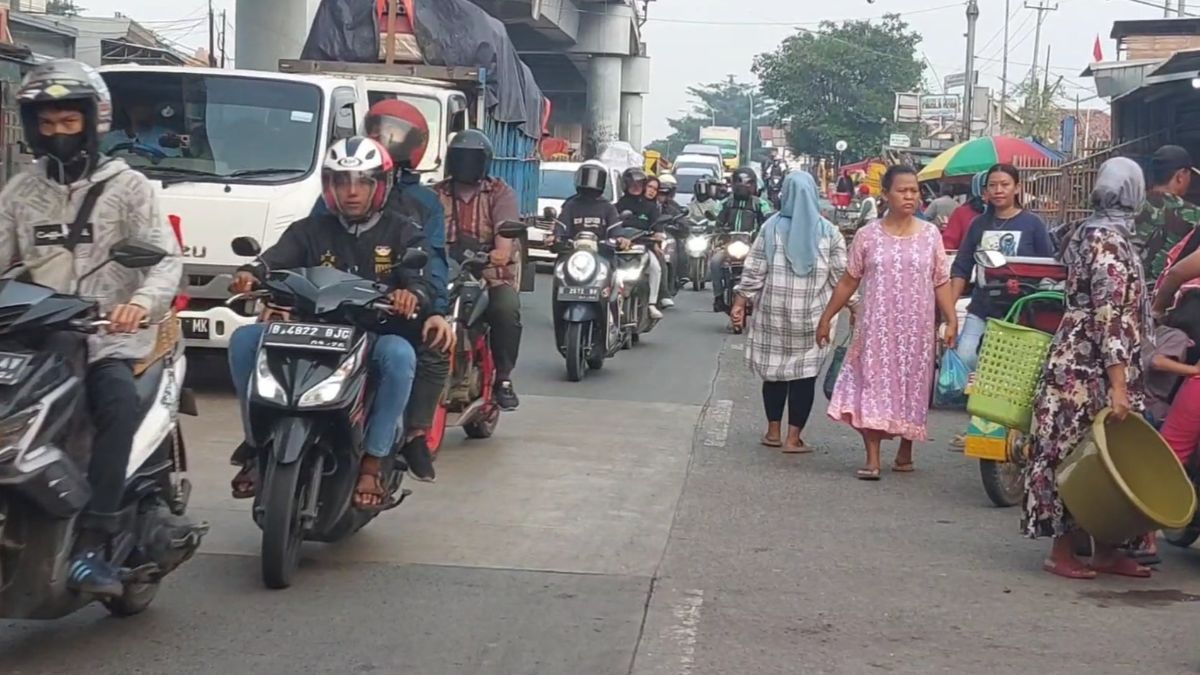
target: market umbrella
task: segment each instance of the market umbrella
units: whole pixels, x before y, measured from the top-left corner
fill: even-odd
[[[968,176],[986,170],[996,163],[1013,163],[1019,158],[1042,160],[1054,159],[1053,155],[1046,149],[1035,143],[1009,136],[993,136],[973,139],[956,145],[936,157],[919,172],[919,180],[924,181],[959,176]]]

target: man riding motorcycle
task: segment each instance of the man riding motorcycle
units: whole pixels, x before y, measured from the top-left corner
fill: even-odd
[[[494,153],[493,145],[486,135],[477,130],[469,129],[456,134],[447,148],[445,164],[447,178],[434,186],[447,218],[447,238],[452,250],[468,238],[490,247],[491,266],[483,273],[489,287],[489,302],[485,317],[491,328],[491,346],[496,368],[495,400],[502,410],[514,410],[520,405],[511,378],[518,359],[522,331],[519,290],[516,285],[518,262],[513,261],[514,241],[497,235],[500,225],[507,221],[520,219],[516,194],[504,181],[489,175]]]
[[[625,224],[630,227],[654,233],[652,239],[656,242],[662,242],[665,236],[660,223],[661,213],[656,201],[648,199],[644,195],[647,176],[642,169],[634,167],[625,170],[622,175],[623,195],[615,205],[619,213],[629,212],[631,216]],[[649,258],[649,278],[650,292],[648,312],[655,320],[664,318],[658,306],[671,307],[675,304],[670,298],[661,298],[663,265],[660,250],[655,246]],[[622,245],[627,246],[628,242],[621,238]]]
[[[688,214],[691,221],[698,223],[708,220],[715,222],[721,211],[720,201],[716,199],[717,191],[716,179],[702,178],[695,183],[694,190],[694,198],[688,207]]]
[[[322,170],[322,183],[329,214],[309,217],[292,224],[276,244],[261,254],[259,263],[245,266],[236,275],[231,290],[237,294],[251,291],[265,270],[321,266],[334,267],[389,286],[391,305],[397,317],[382,326],[370,356],[375,383],[375,395],[367,422],[364,441],[365,451],[353,503],[359,508],[377,508],[387,496],[382,476],[383,462],[396,447],[397,433],[412,388],[416,365],[415,344],[419,344],[419,325],[411,322],[413,318],[423,319],[430,305],[431,290],[422,272],[403,269],[397,263],[408,248],[426,249],[425,234],[415,222],[385,207],[392,187],[392,161],[385,147],[371,139],[356,137],[337,142],[327,153]],[[267,327],[266,322],[241,327],[232,334],[228,351],[232,379],[244,412],[259,343]],[[253,484],[253,464],[258,452],[252,452],[237,479]],[[271,317],[281,312],[286,318],[286,308],[267,310]]]
[[[0,256],[6,264],[19,260],[27,266],[34,282],[95,299],[111,324],[106,333],[89,337],[86,388],[95,435],[87,474],[93,495],[81,522],[80,553],[69,567],[68,586],[79,592],[111,597],[123,594],[120,572],[109,560],[111,539],[121,526],[115,520],[125,488],[126,472],[140,418],[136,405],[134,364],[154,351],[156,330],[138,331],[142,320],[154,321],[167,312],[183,278],[179,243],[160,208],[154,187],[145,176],[121,161],[99,153],[100,138],[111,128],[111,97],[101,77],[88,66],[72,60],[55,60],[39,65],[29,73],[17,94],[26,144],[38,159],[32,169],[12,179],[0,195]],[[161,262],[146,271],[110,265],[84,279],[79,278],[109,258],[109,248],[129,236],[169,252]]]
[[[658,200],[661,212],[664,217],[673,218],[686,214],[687,210],[675,200],[678,187],[677,179],[672,174],[664,174],[659,177],[660,183],[659,199]],[[686,238],[675,236],[674,257],[672,268],[674,270],[676,287],[682,287],[686,279]]]
[[[721,232],[757,234],[759,228],[765,221],[771,207],[757,196],[757,176],[752,169],[745,167],[736,170],[733,174],[732,196],[725,202],[717,220],[717,227]],[[725,291],[725,282],[723,264],[727,253],[723,247],[719,247],[712,254],[709,261],[709,273],[714,295],[714,311],[721,311],[721,304]]]

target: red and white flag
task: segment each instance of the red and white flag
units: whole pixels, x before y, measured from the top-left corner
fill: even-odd
[[[1101,42],[1098,34],[1095,39],[1093,50],[1093,62],[1103,62],[1103,54]]]

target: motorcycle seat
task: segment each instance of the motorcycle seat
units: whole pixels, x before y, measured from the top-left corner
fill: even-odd
[[[166,367],[166,360],[160,359],[153,363],[144,371],[135,378],[136,402],[139,418],[144,417],[155,401]]]

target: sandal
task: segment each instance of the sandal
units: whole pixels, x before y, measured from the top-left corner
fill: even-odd
[[[911,473],[915,472],[915,466],[913,462],[909,462],[905,463],[894,463],[891,468],[892,473]]]
[[[1075,564],[1058,562],[1048,559],[1043,562],[1043,570],[1050,573],[1064,578],[1082,580],[1095,579],[1097,575],[1097,571],[1078,561]]]
[[[256,497],[258,479],[259,477],[255,460],[249,460],[244,463],[239,471],[234,477],[231,482],[232,499],[247,499]]]
[[[864,467],[857,470],[855,475],[859,480],[868,481],[877,481],[881,480],[881,470],[877,468]]]
[[[1135,578],[1148,578],[1152,576],[1151,569],[1140,564],[1132,558],[1119,554],[1112,561],[1107,564],[1099,565],[1093,560],[1091,567],[1098,573]]]
[[[760,441],[762,445],[767,447],[774,448],[778,448],[782,446],[782,439],[774,439],[766,435],[764,435]]]
[[[353,506],[361,511],[375,512],[384,510],[387,506],[387,500],[388,494],[383,485],[382,468],[378,468],[374,471],[364,469],[360,473],[353,497]]]
[[[801,440],[798,446],[789,443],[784,445],[781,451],[785,454],[805,454],[812,453],[813,449]]]

